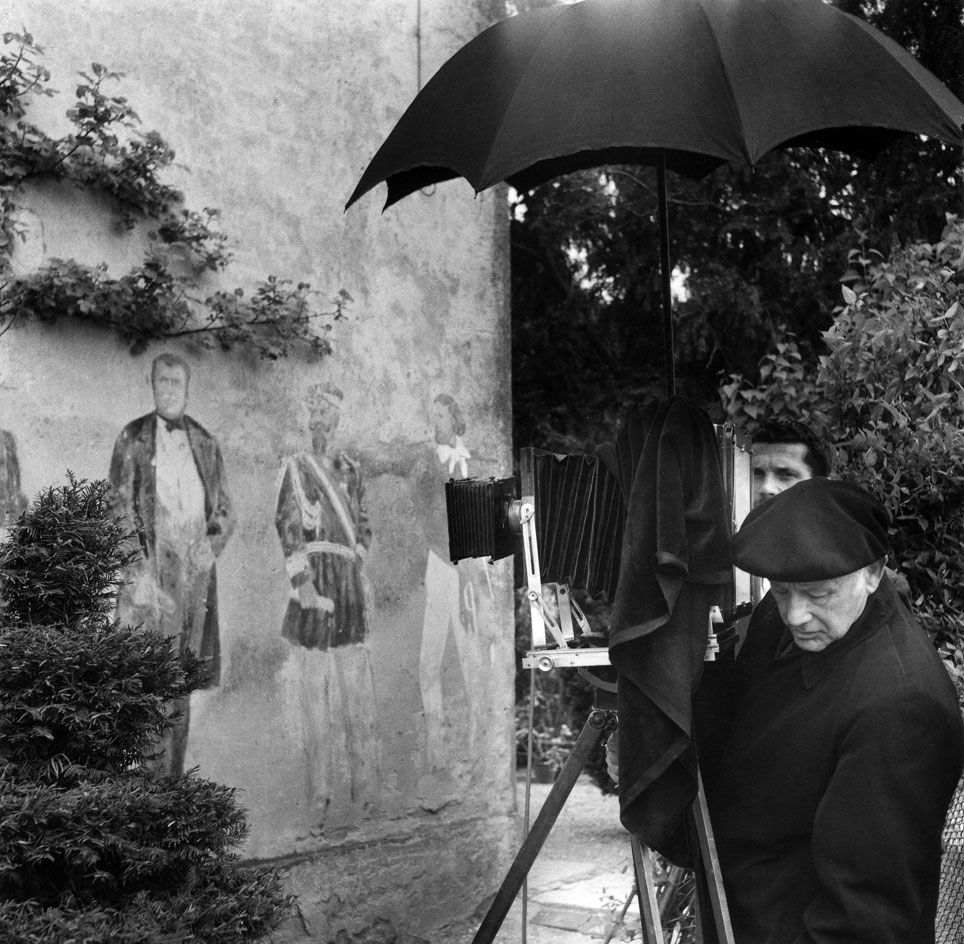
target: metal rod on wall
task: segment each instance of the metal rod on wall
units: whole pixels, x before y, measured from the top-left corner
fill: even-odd
[[[660,260],[663,318],[663,339],[667,396],[673,396],[676,392],[675,363],[671,286],[671,272],[665,154],[661,149],[657,165],[658,203],[658,219],[660,234]]]

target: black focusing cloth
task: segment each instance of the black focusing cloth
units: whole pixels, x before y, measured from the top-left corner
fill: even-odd
[[[692,735],[693,695],[701,673],[707,638],[709,608],[722,602],[724,588],[733,577],[729,564],[729,512],[714,429],[705,412],[679,396],[642,411],[630,421],[625,434],[627,453],[640,449],[629,494],[610,642],[610,658],[619,675],[618,692],[621,820],[627,829],[674,861],[685,861],[686,851],[675,843],[683,818],[697,792],[696,751]]]

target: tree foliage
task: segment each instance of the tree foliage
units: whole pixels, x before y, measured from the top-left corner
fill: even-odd
[[[955,148],[909,136],[891,146],[872,163],[813,148],[770,153],[755,169],[722,168],[698,183],[669,177],[671,251],[681,289],[675,308],[677,376],[680,391],[707,405],[715,402],[718,385],[731,373],[750,374],[765,353],[792,332],[802,357],[811,357],[830,322],[850,249],[857,244],[887,255],[893,242],[938,241],[946,212],[959,208],[963,191],[958,153]],[[637,167],[606,167],[559,178],[515,199],[512,222],[514,419],[516,444],[566,450],[611,437],[622,403],[664,392],[655,171]],[[958,0],[856,2],[839,0],[838,6],[867,19],[907,47],[959,96],[964,95],[964,32]]]

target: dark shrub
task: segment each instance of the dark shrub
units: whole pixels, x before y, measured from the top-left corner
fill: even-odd
[[[13,528],[10,542],[0,547],[0,889],[0,940],[7,944],[178,944],[191,941],[232,944],[262,936],[276,923],[287,901],[276,874],[240,867],[232,850],[247,833],[244,812],[237,807],[233,789],[193,776],[160,777],[144,766],[159,735],[171,725],[172,704],[200,685],[205,667],[189,650],[179,656],[170,638],[117,624],[109,618],[121,568],[133,560],[123,525],[111,514],[106,483],[69,480],[67,485],[46,490]]]
[[[169,702],[189,693],[201,679],[204,665],[190,652],[178,657],[168,637],[103,622],[92,622],[80,627],[65,625],[8,625],[0,628],[0,757],[26,773],[56,779],[64,769],[73,765],[119,772],[144,759],[150,752],[157,736],[170,726]]]
[[[108,613],[112,608],[121,570],[139,556],[122,522],[111,515],[108,498],[109,484],[105,481],[79,482],[69,475],[67,486],[49,488],[38,496],[33,505],[13,526],[8,541],[0,547],[0,592],[7,620],[12,623],[61,623],[70,625]]]

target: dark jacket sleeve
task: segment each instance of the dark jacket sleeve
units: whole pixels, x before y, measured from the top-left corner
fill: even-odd
[[[219,444],[211,434],[191,417],[185,417],[186,429],[197,469],[204,487],[207,519],[207,534],[214,556],[220,556],[234,530],[236,521],[228,491],[223,459]]]
[[[803,913],[803,926],[794,944],[828,944],[846,941],[855,944],[900,944],[921,940],[922,926],[928,925],[932,935],[942,826],[946,810],[960,772],[964,747],[961,719],[944,704],[914,689],[884,694],[856,716],[847,727],[837,751],[839,759],[814,819],[812,849],[820,887]]]
[[[111,503],[114,514],[122,518],[129,529],[136,534],[145,557],[150,556],[151,550],[150,543],[146,536],[145,525],[137,501],[137,428],[133,422],[123,429],[116,440],[112,453],[109,472],[109,480],[111,487]]]
[[[212,447],[215,472],[213,478],[215,484],[207,526],[208,535],[215,556],[220,556],[234,529],[236,521],[228,491],[222,454],[217,442],[212,439],[211,443]]]

